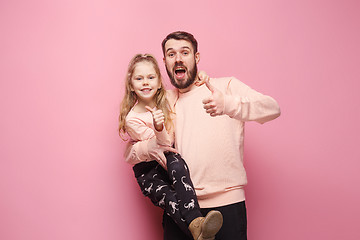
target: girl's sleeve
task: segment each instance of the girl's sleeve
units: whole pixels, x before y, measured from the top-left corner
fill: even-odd
[[[126,120],[126,131],[132,139],[134,141],[138,141],[147,140],[155,136],[154,130],[147,126],[144,122],[139,119],[135,118],[131,118],[130,120]]]
[[[153,130],[153,129],[148,126],[142,121],[140,119],[132,118],[132,119],[127,121],[126,124],[126,129],[131,138],[135,141],[139,141],[148,140],[151,138],[156,137],[157,143],[160,145],[167,146],[171,146],[172,142],[171,137],[164,126],[162,131]]]
[[[133,143],[128,142],[128,143],[125,150],[124,156],[127,163],[135,165],[136,164],[141,162],[145,162],[155,160],[159,160],[163,162],[164,163],[166,163],[166,158],[164,154],[164,150],[161,146],[157,144],[156,139],[154,136],[152,139],[140,141]]]
[[[243,121],[254,121],[258,122],[262,124],[266,122],[274,119],[280,116],[280,108],[277,102],[271,97],[258,92],[252,89],[237,79],[235,78],[231,78],[226,89],[224,97],[225,108],[224,109],[224,113],[233,118]]]
[[[163,128],[164,129],[160,132],[156,130],[154,130],[156,136],[157,144],[164,146],[168,146],[171,147],[172,143],[172,142],[171,138],[166,129],[164,125]]]
[[[154,160],[160,160],[166,162],[166,159],[162,151],[156,147],[154,147],[158,145],[169,146],[171,145],[170,137],[165,129],[165,128],[160,132],[155,131],[144,123],[141,119],[133,118],[126,121],[126,130],[132,141],[127,145],[125,155],[125,161],[129,163],[134,165],[140,162],[144,162]],[[149,154],[153,152],[153,154]]]

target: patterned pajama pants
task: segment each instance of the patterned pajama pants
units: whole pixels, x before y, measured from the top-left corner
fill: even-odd
[[[170,152],[165,154],[167,161],[167,172],[155,161],[137,163],[133,168],[135,176],[143,194],[151,200],[155,206],[158,206],[164,209],[165,213],[173,219],[183,232],[190,234],[188,227],[192,220],[202,216],[193,185],[190,176],[188,168],[185,162],[179,154]]]

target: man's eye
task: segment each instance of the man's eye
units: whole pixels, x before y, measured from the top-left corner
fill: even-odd
[[[173,53],[169,53],[168,56],[170,57],[174,57],[175,54]]]
[[[186,51],[182,53],[184,54],[182,55],[186,55],[190,54]]]

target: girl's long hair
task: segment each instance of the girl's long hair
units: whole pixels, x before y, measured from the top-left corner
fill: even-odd
[[[157,108],[163,111],[165,119],[165,128],[169,131],[171,131],[173,127],[171,115],[172,113],[170,106],[166,97],[166,91],[165,91],[159,67],[155,57],[149,54],[136,54],[131,60],[129,64],[127,74],[125,78],[125,94],[122,101],[120,105],[119,124],[119,129],[118,127],[120,137],[125,141],[128,140],[125,138],[126,128],[125,120],[127,115],[137,102],[137,96],[134,91],[131,90],[131,81],[137,63],[142,62],[148,62],[152,64],[154,68],[161,85],[154,96],[154,101]]]

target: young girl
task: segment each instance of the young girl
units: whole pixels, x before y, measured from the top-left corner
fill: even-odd
[[[188,168],[185,162],[178,153],[171,152],[165,153],[166,163],[161,159],[156,159],[146,162],[140,162],[134,165],[133,169],[138,183],[144,195],[150,198],[154,205],[161,207],[179,226],[182,230],[190,235],[195,239],[215,239],[215,235],[222,226],[222,214],[218,211],[211,211],[204,217],[202,216],[193,185],[191,181]],[[127,75],[125,81],[125,95],[121,104],[119,120],[119,132],[122,140],[125,133],[129,134],[132,142],[148,140],[155,137],[158,144],[171,147],[173,143],[173,130],[171,114],[173,114],[166,98],[166,92],[162,83],[160,71],[156,60],[152,55],[146,54],[136,54],[129,63]]]

